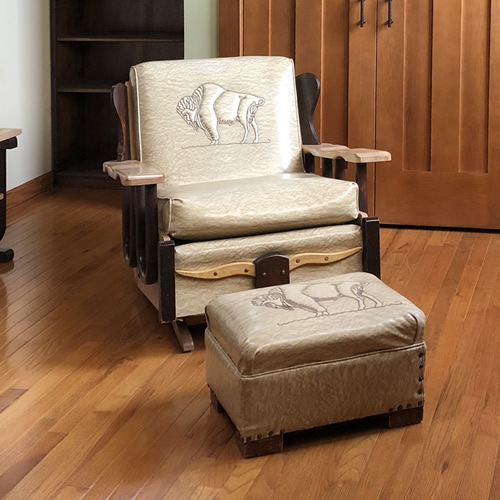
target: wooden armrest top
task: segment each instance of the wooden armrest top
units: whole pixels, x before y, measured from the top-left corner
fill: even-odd
[[[157,184],[165,182],[165,175],[160,171],[156,169],[148,167],[142,163],[136,160],[132,160],[128,161],[112,161],[104,162],[103,167],[103,171],[107,173],[113,179],[119,179],[123,186],[135,186]]]
[[[346,161],[352,163],[362,163],[383,162],[391,160],[391,154],[387,151],[359,148],[351,148],[341,145],[336,145],[325,143],[317,145],[303,145],[302,149],[304,153],[309,153],[314,156],[331,159],[342,158]]]
[[[22,131],[21,129],[9,128],[0,128],[0,142],[10,139],[17,136],[21,135]]]

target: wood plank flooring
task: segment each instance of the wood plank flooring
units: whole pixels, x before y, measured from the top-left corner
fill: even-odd
[[[402,429],[382,430],[370,420],[286,436],[283,454],[241,460],[228,419],[212,410],[204,377],[204,350],[201,332],[195,336],[195,352],[181,355],[169,327],[158,325],[156,311],[136,288],[121,256],[119,192],[65,189],[42,195],[9,211],[9,226],[1,245],[15,248],[15,263],[0,265],[0,498],[15,499],[224,499],[449,499],[500,500],[500,234],[383,228],[381,235],[383,280],[421,307],[427,315],[426,339],[428,347],[424,423]]]

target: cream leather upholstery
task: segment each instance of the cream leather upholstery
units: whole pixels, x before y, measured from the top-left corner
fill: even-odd
[[[164,171],[167,178],[165,186],[233,179],[302,171],[301,142],[296,102],[294,65],[290,59],[273,57],[243,57],[200,60],[146,62],[131,68],[130,80],[138,110],[136,118],[139,138],[139,160]],[[166,198],[163,187],[158,188],[159,198]]]
[[[199,271],[240,262],[251,262],[267,253],[273,252],[291,256],[301,253],[355,252],[337,262],[324,265],[307,265],[293,270],[289,276],[292,283],[362,270],[362,242],[361,227],[353,221],[358,220],[358,188],[355,183],[314,176],[303,171],[302,144],[298,115],[293,60],[280,57],[240,57],[222,59],[145,62],[131,68],[128,98],[130,106],[131,156],[149,168],[162,171],[167,181],[157,185],[159,223],[162,236],[175,239],[175,259],[166,251],[159,258],[168,260],[169,278],[174,273],[175,294],[169,291],[167,300],[155,298],[156,305],[175,299],[175,305],[162,317],[166,321],[201,314],[209,300],[221,294],[252,289],[255,281],[249,276],[235,275],[214,281],[180,274],[180,270]],[[163,290],[159,283],[151,286]]]
[[[361,228],[357,225],[348,224],[344,225],[322,227],[244,237],[183,244],[176,247],[176,269],[196,271],[233,262],[252,261],[264,254],[278,252],[288,256],[304,252],[323,252],[330,251],[337,252],[362,246]],[[195,279],[176,274],[175,285],[176,308],[180,317],[203,314],[207,303],[216,296],[242,290],[250,290],[254,288],[254,280],[248,276],[235,276],[217,280]],[[335,263],[323,265],[307,265],[290,272],[290,282],[301,282],[356,271],[362,267],[361,251],[352,256]]]
[[[334,362],[310,364],[250,377],[242,376],[209,331],[205,335],[207,383],[214,392],[243,438],[252,440],[282,432],[287,433],[386,413],[399,407],[414,408],[423,404],[424,398],[422,390],[423,384],[418,382],[424,371],[420,367],[424,360],[425,344],[415,345],[408,348],[377,352],[358,357],[342,359]]]
[[[208,326],[205,334],[207,382],[243,437],[252,440],[282,432],[289,432],[424,405],[423,382],[425,354],[424,331],[425,317],[419,309],[406,299],[383,284],[374,276],[364,273],[353,273],[296,285],[288,285],[232,294],[215,299],[207,307]]]
[[[425,322],[425,316],[418,308],[372,275],[365,273],[350,274],[297,284],[260,289],[218,297],[207,306],[207,318],[209,331],[216,332],[218,342],[242,375],[255,375],[289,367],[342,359],[390,349],[406,347],[422,342]]]
[[[358,187],[356,183],[324,178],[312,174],[294,173],[193,184],[169,187],[163,190],[164,195],[168,195],[168,200],[160,204],[161,223],[165,231],[176,238],[190,240],[207,240],[217,238],[233,237],[344,223],[356,219],[358,212],[357,205]]]

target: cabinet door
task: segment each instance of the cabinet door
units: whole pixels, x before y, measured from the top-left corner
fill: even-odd
[[[317,133],[322,141],[354,147],[375,147],[375,99],[376,69],[377,1],[367,0],[364,4],[364,16],[367,24],[360,26],[361,0],[243,0],[237,4],[231,0],[219,0],[220,40],[220,54],[225,56],[232,55],[280,55],[295,58],[296,73],[311,72],[319,78],[321,83],[321,95],[316,110],[314,121]],[[368,196],[369,212],[373,213],[374,200],[373,195],[374,178],[373,169],[369,169],[368,182]],[[354,179],[354,169],[348,169],[347,178]]]
[[[497,0],[468,0],[462,3],[451,0],[392,0],[394,25],[387,27],[388,1],[380,0],[378,8],[376,133],[376,147],[391,151],[393,162],[376,167],[376,212],[383,223],[465,227],[500,228],[500,165],[498,161],[500,146],[500,5]]]

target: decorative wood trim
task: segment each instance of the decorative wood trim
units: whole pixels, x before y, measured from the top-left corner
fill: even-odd
[[[195,271],[181,270],[177,269],[176,273],[183,276],[200,279],[212,280],[224,278],[237,275],[255,277],[256,275],[255,264],[251,262],[238,262],[221,265],[210,269]],[[313,264],[330,264],[347,258],[361,251],[363,247],[355,247],[355,248],[339,252],[329,253],[305,253],[293,255],[289,259],[289,272],[304,265]]]
[[[8,191],[6,196],[7,206],[7,211],[18,205],[53,188],[54,184],[54,176],[52,171],[49,172],[27,182]]]
[[[209,280],[215,280],[237,275],[255,277],[255,267],[253,263],[247,262],[238,262],[221,265],[210,269],[197,271],[179,270],[180,269],[175,270],[177,274],[183,276],[193,278]]]
[[[279,254],[268,254],[260,257],[254,261],[255,269],[255,288],[261,288],[269,286],[289,284],[290,280],[290,262],[287,256]]]
[[[339,252],[329,253],[305,253],[293,255],[290,259],[290,271],[307,264],[328,264],[342,260],[355,254],[362,250],[362,247],[356,247],[351,249]]]

